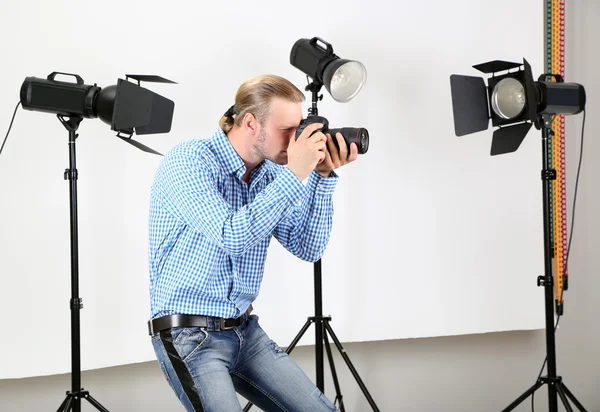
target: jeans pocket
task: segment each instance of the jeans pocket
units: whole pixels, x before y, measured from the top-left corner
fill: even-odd
[[[209,338],[209,334],[205,329],[197,327],[190,327],[186,328],[182,328],[180,331],[173,331],[173,344],[181,359],[185,362],[198,352],[201,347],[206,344]]]

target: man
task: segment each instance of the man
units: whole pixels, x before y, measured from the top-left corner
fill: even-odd
[[[294,134],[302,118],[303,93],[288,81],[278,76],[267,75],[248,80],[239,87],[234,104],[221,119],[219,128],[212,138],[181,143],[169,151],[159,167],[151,191],[149,252],[151,311],[150,332],[157,358],[168,382],[188,411],[241,411],[236,391],[265,411],[337,411],[336,407],[326,398],[289,356],[272,341],[259,326],[257,317],[251,314],[251,304],[259,292],[268,246],[273,235],[288,251],[303,260],[318,261],[326,248],[332,224],[332,196],[338,177],[333,170],[357,159],[358,151],[354,143],[348,148],[342,136],[338,133],[339,152],[330,136],[317,131],[323,124],[309,124],[296,141]]]

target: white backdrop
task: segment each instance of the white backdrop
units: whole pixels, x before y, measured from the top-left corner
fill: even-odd
[[[349,104],[337,104],[327,93],[318,108],[333,126],[368,127],[371,137],[370,151],[353,164],[339,171],[341,177],[335,196],[334,230],[323,261],[324,312],[333,316],[332,327],[343,342],[480,333],[543,327],[543,291],[535,285],[543,267],[539,133],[532,131],[517,153],[490,158],[491,131],[456,139],[453,129],[449,76],[454,73],[478,75],[471,65],[495,59],[521,61],[524,56],[532,65],[535,77],[543,71],[543,11],[539,0],[507,0],[496,4],[477,0],[441,1],[333,1],[316,4],[270,1],[222,2],[106,0],[102,2],[24,0],[3,2],[0,8],[1,64],[0,69],[0,131],[3,138],[25,76],[44,77],[52,71],[78,73],[88,83],[105,87],[130,73],[158,74],[180,83],[176,85],[144,85],[176,102],[172,133],[137,138],[163,153],[180,141],[211,136],[222,113],[232,104],[237,87],[246,79],[265,72],[281,75],[303,88],[306,76],[289,64],[289,52],[296,39],[318,36],[331,43],[338,56],[361,60],[368,69],[368,82],[362,93]],[[10,138],[0,158],[0,311],[3,315],[0,379],[70,372],[70,268],[68,183],[62,179],[68,164],[67,132],[54,115],[19,110]],[[122,142],[100,120],[84,120],[77,143],[79,177],[80,269],[82,364],[83,370],[155,359],[145,327],[148,315],[147,228],[149,187],[160,158],[142,152]],[[254,307],[265,329],[282,347],[287,345],[313,311],[313,266],[289,255],[275,240],[270,250],[262,292]],[[312,326],[301,344],[315,343]]]

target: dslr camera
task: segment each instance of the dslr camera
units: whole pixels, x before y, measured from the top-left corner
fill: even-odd
[[[332,137],[334,143],[339,152],[339,147],[336,136],[337,132],[341,133],[349,150],[351,143],[356,143],[358,150],[358,154],[363,154],[367,152],[369,145],[369,134],[366,128],[358,128],[346,127],[330,129],[328,120],[325,117],[313,115],[302,120],[296,131],[296,140],[301,135],[304,130],[309,124],[316,123],[322,123],[323,127],[316,130],[313,134],[318,131],[320,131],[325,134],[329,133]]]

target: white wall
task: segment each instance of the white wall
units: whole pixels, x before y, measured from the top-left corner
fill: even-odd
[[[477,412],[500,411],[533,383],[543,360],[545,339],[542,331],[493,333],[480,335],[349,344],[345,347],[382,411],[447,412]],[[600,132],[600,126],[594,121],[600,114],[598,99],[600,86],[596,80],[596,69],[600,64],[596,46],[600,33],[596,20],[600,13],[600,3],[593,0],[579,0],[568,5],[566,12],[567,27],[566,38],[567,57],[566,80],[585,84],[588,95],[588,122],[586,126],[585,156],[579,190],[575,231],[570,262],[570,290],[565,294],[566,310],[557,338],[558,352],[558,370],[567,385],[590,412],[600,410],[599,374],[600,366],[600,333],[597,326],[600,310],[596,297],[600,288],[599,265],[596,255],[600,247],[599,222],[600,199],[596,180],[600,173],[600,164],[593,158],[600,150],[600,142],[595,138]],[[135,411],[154,412],[177,409],[177,403],[155,364],[148,363],[84,372],[83,386],[112,411]],[[0,381],[0,411],[56,410],[69,386],[68,374],[40,378]],[[569,198],[571,202],[579,144],[581,116],[567,121],[568,142],[567,151]],[[368,407],[342,363],[338,360],[337,364],[348,411],[369,411]],[[314,376],[312,348],[299,347],[294,356],[310,376]],[[545,387],[536,397],[536,411],[548,410]],[[19,329],[11,329],[3,336],[18,339]],[[526,412],[532,410],[527,400],[515,411]],[[331,383],[325,390],[331,395]],[[535,282],[533,274],[530,281]]]
[[[180,82],[176,85],[143,85],[176,101],[173,129],[168,135],[138,137],[143,142],[164,152],[178,141],[211,136],[241,81],[258,74],[275,72],[303,87],[307,78],[289,64],[289,53],[296,39],[318,35],[331,42],[338,55],[363,61],[369,73],[365,91],[347,105],[337,104],[326,94],[319,108],[334,126],[367,126],[372,136],[368,154],[339,172],[341,178],[334,196],[335,216],[331,239],[323,259],[325,310],[337,316],[340,340],[353,342],[453,335],[542,328],[543,316],[535,310],[542,297],[525,276],[542,270],[542,222],[538,217],[540,198],[536,160],[538,147],[535,137],[528,137],[516,154],[489,157],[491,131],[459,139],[454,135],[449,76],[454,73],[479,74],[470,66],[499,57],[519,61],[525,55],[537,73],[543,71],[542,14],[537,0],[507,0],[501,3],[461,0],[455,2],[379,0],[349,3],[337,0],[319,5],[324,16],[336,16],[328,21],[302,20],[294,4],[275,1],[243,2],[232,9],[225,2],[180,2],[104,0],[97,10],[86,2],[26,0],[0,13],[0,36],[9,37],[23,21],[30,28],[5,45],[5,59],[12,64],[0,67],[4,93],[0,102],[0,121],[8,118],[24,76],[43,77],[54,69],[81,74],[86,82],[107,86],[125,73],[156,73]],[[83,370],[147,361],[155,356],[146,343],[146,322],[149,317],[147,247],[149,190],[159,159],[125,145],[100,121],[84,120],[78,133],[80,294],[84,303],[81,330]],[[32,303],[22,310],[22,322],[35,322],[40,309],[54,321],[40,323],[37,330],[23,330],[22,341],[0,341],[0,351],[31,354],[26,362],[5,361],[0,378],[18,378],[68,372],[69,353],[59,337],[46,341],[45,352],[35,352],[37,334],[69,334],[68,186],[62,178],[67,153],[66,132],[54,116],[20,110],[0,164],[0,185],[7,196],[0,206],[0,313],[22,306],[22,295],[26,290]],[[290,342],[312,309],[312,265],[298,260],[274,241],[269,251],[261,293],[254,306],[274,341]],[[486,25],[472,24],[482,15],[496,16]],[[116,333],[128,341],[127,346],[114,341],[108,333]],[[486,48],[489,38],[496,38],[494,51]],[[432,122],[430,102],[439,102]],[[508,19],[514,26],[500,37]],[[391,325],[381,314],[398,317]]]

